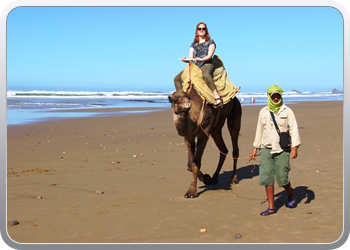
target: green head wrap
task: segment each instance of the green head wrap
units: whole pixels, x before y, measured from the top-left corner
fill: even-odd
[[[271,112],[275,112],[279,110],[283,103],[282,97],[283,89],[276,85],[273,85],[269,87],[267,91],[268,101],[268,107]],[[281,96],[281,98],[279,102],[277,103],[273,102],[271,98],[271,95],[275,93],[279,93]]]

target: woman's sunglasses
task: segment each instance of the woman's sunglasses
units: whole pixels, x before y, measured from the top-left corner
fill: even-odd
[[[199,31],[203,30],[204,32],[206,30],[205,26],[204,28],[199,27],[201,28],[196,29]]]

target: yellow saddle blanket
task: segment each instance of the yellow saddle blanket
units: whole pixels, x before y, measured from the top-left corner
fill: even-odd
[[[206,99],[208,103],[215,104],[215,97],[212,91],[208,86],[204,80],[202,74],[201,69],[193,63],[191,61],[186,67],[183,72],[181,76],[183,83],[183,89],[185,92],[191,87],[189,83],[193,84],[193,87],[201,97]],[[218,91],[219,92],[224,104],[228,103],[232,99],[236,96],[240,89],[240,87],[236,88],[234,84],[230,80],[225,69],[223,64],[214,70],[213,77],[214,82]],[[215,56],[219,59],[221,58]]]

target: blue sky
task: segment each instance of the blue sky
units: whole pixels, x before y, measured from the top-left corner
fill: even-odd
[[[280,85],[285,91],[296,89],[300,91],[329,91],[335,88],[343,91],[343,20],[339,11],[330,7],[20,7],[11,11],[7,20],[7,90],[50,90],[83,91],[125,91],[129,90],[156,91],[174,91],[173,78],[187,65],[177,59],[188,55],[189,47],[193,40],[197,23],[205,22],[217,46],[216,52],[222,59],[231,81],[237,86],[241,86],[241,92],[264,92],[272,84]]]

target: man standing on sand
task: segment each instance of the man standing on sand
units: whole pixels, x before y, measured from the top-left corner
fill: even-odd
[[[277,212],[274,200],[274,176],[276,176],[276,180],[279,186],[284,188],[288,195],[288,202],[287,206],[291,208],[296,205],[295,199],[288,175],[290,168],[290,157],[294,159],[298,154],[297,150],[301,142],[296,119],[292,110],[283,103],[282,96],[283,91],[278,85],[272,85],[267,89],[268,105],[260,110],[256,131],[255,140],[253,144],[254,148],[250,155],[250,158],[255,160],[255,157],[259,148],[261,154],[260,158],[259,177],[260,185],[264,185],[269,205],[268,209],[259,214],[263,216],[269,215]],[[280,145],[280,137],[277,129],[281,132],[289,132],[291,137],[291,148],[287,149],[282,149]],[[278,128],[274,125],[275,123],[272,116],[274,116]]]

